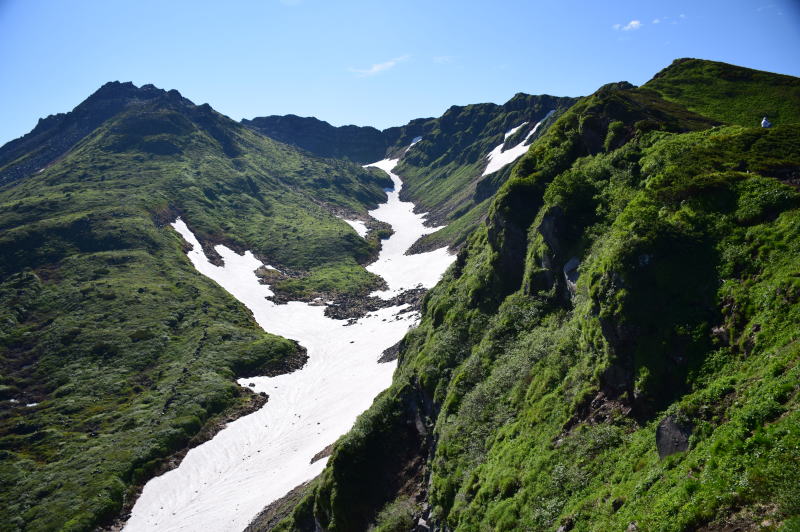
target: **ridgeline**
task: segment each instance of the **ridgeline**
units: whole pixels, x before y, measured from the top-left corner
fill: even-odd
[[[264,399],[236,385],[236,377],[279,374],[301,367],[305,356],[295,343],[261,331],[244,305],[193,268],[169,223],[181,215],[212,258],[217,243],[252,253],[281,271],[263,272],[279,298],[353,300],[383,285],[366,268],[390,230],[366,214],[385,198],[388,176],[360,164],[398,155],[419,139],[394,171],[404,179],[403,195],[447,227],[420,240],[415,250],[449,245],[459,256],[439,284],[422,299],[422,323],[401,341],[394,382],[335,445],[323,474],[268,511],[259,529],[352,531],[367,530],[793,530],[800,526],[800,132],[800,79],[709,61],[681,58],[639,88],[625,82],[609,83],[583,99],[519,94],[504,105],[475,104],[383,131],[290,116],[234,121],[173,91],[112,81],[70,112],[43,119],[31,133],[0,148],[0,518],[4,530],[93,530],[122,517],[145,481],[176,463],[188,447],[208,437],[226,421],[262,405]],[[515,147],[527,137],[531,147],[519,160],[485,176],[488,155],[496,146]],[[339,217],[367,221],[368,235],[363,239]],[[774,127],[758,127],[764,115]]]

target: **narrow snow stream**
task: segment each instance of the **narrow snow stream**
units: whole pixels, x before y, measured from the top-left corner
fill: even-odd
[[[346,321],[324,317],[324,307],[299,302],[277,305],[264,298],[272,294],[268,286],[259,283],[254,271],[263,264],[248,251],[242,256],[221,245],[215,247],[225,264],[217,267],[209,262],[196,238],[180,218],[172,225],[193,248],[187,255],[197,270],[218,283],[251,310],[262,329],[297,341],[306,348],[309,358],[303,369],[281,376],[240,379],[239,384],[269,395],[269,402],[261,409],[231,423],[209,441],[189,451],[179,467],[147,482],[124,529],[129,532],[182,530],[241,531],[268,504],[322,472],[326,458],[311,464],[311,458],[351,428],[357,416],[370,406],[375,396],[390,385],[396,362],[378,364],[380,353],[400,340],[409,329],[418,323],[419,314],[408,311],[405,305],[381,309],[346,327]],[[388,172],[394,183],[387,202],[369,213],[372,217],[391,224],[395,232],[383,245],[378,260],[367,268],[385,279],[389,289],[375,294],[383,298],[417,286],[432,287],[455,258],[444,249],[408,256],[403,253],[420,237],[437,229],[423,226],[424,216],[413,213],[413,203],[400,201],[401,180],[391,172],[399,160],[393,159],[372,164]]]

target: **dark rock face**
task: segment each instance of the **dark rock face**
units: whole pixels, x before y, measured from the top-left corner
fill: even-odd
[[[401,350],[402,340],[401,341],[388,348],[384,350],[382,354],[377,361],[380,363],[386,363],[397,359]]]
[[[339,127],[335,127],[328,123],[312,117],[300,117],[295,115],[277,116],[272,115],[241,121],[244,125],[278,141],[299,147],[321,157],[342,158],[361,163],[370,163],[383,159],[388,147],[386,138],[382,132],[375,128],[350,125]]]
[[[679,422],[675,416],[670,415],[666,417],[660,422],[656,432],[656,443],[660,459],[678,452],[682,452],[688,450],[688,440],[691,433],[691,427],[685,424]]]
[[[347,320],[352,323],[369,313],[384,308],[405,304],[411,305],[400,313],[415,311],[420,309],[422,299],[427,291],[423,288],[419,287],[405,291],[390,299],[385,300],[375,297],[370,297],[344,296],[337,299],[335,304],[327,306],[325,310],[325,316],[334,319]],[[393,360],[388,358],[386,361]]]

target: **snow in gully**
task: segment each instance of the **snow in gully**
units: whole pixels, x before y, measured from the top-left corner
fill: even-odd
[[[171,224],[193,248],[187,254],[196,270],[212,279],[248,307],[263,330],[298,341],[307,351],[308,361],[302,369],[281,376],[240,379],[239,384],[270,395],[265,407],[230,424],[209,441],[189,451],[179,467],[147,482],[124,529],[128,531],[173,530],[242,531],[263,507],[321,472],[327,459],[312,461],[313,457],[351,428],[357,416],[369,407],[376,395],[389,386],[396,363],[377,363],[382,351],[398,342],[410,328],[418,323],[419,315],[403,305],[380,309],[347,326],[347,321],[326,318],[323,307],[300,302],[277,305],[266,298],[272,294],[268,285],[261,284],[254,271],[263,264],[248,251],[241,255],[221,245],[215,248],[225,263],[220,267],[210,263],[199,242],[182,219]],[[390,174],[395,185],[387,201],[369,215],[392,225],[395,233],[383,243],[378,260],[367,268],[387,280],[388,290],[374,294],[384,298],[420,285],[432,287],[455,258],[444,249],[415,255],[404,254],[418,238],[437,229],[424,226],[424,215],[414,214],[412,203],[399,200],[402,182],[392,171],[398,159],[373,163]]]

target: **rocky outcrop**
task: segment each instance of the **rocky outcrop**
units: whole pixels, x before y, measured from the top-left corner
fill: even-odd
[[[689,446],[689,438],[691,435],[691,426],[678,420],[677,416],[671,415],[664,418],[659,424],[656,431],[656,445],[661,459],[676,453],[686,451]]]
[[[563,267],[564,278],[570,295],[575,297],[579,275],[578,269],[580,265],[580,261],[575,257],[571,257]]]
[[[420,309],[422,299],[427,291],[423,288],[415,288],[401,293],[393,298],[386,300],[374,297],[342,296],[336,299],[334,303],[326,307],[325,314],[328,318],[346,320],[353,322],[366,315],[367,313],[377,311],[378,309],[407,304],[410,306],[401,312],[408,312]]]

